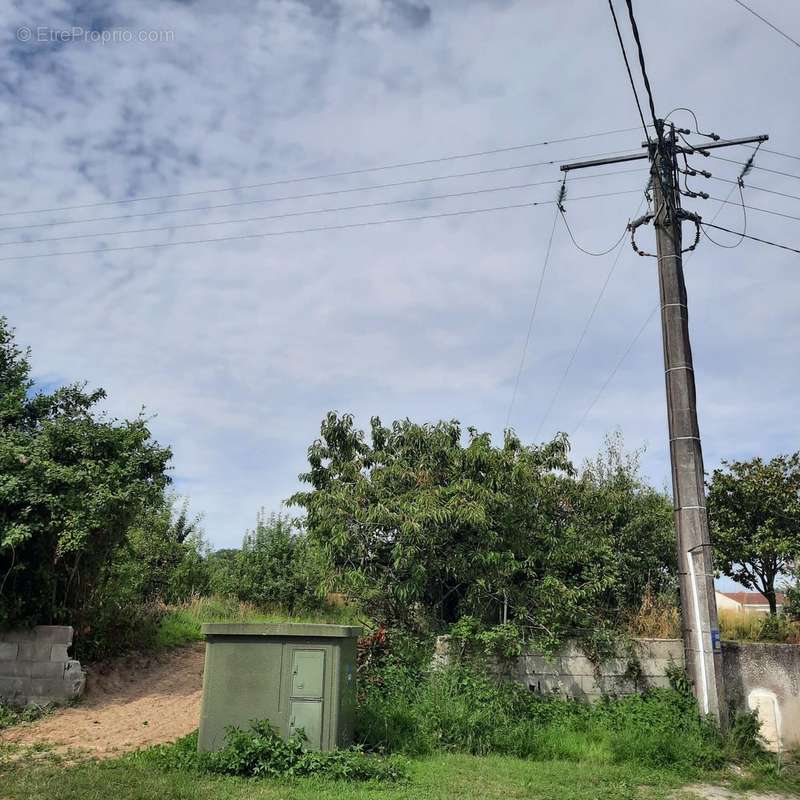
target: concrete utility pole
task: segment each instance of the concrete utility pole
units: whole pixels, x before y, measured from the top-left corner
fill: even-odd
[[[562,165],[562,171],[650,158],[654,203],[654,212],[629,225],[632,229],[652,219],[656,233],[664,360],[675,520],[676,524],[683,636],[686,667],[701,713],[713,717],[724,729],[727,719],[714,583],[713,563],[705,496],[703,459],[697,418],[695,384],[688,324],[687,296],[682,265],[682,220],[687,219],[699,224],[699,217],[683,212],[680,205],[677,154],[704,154],[708,149],[767,140],[766,136],[708,143],[696,146],[677,144],[674,125],[665,137],[663,120],[656,120],[656,141],[644,142],[648,153]]]
[[[693,683],[700,710],[724,725],[726,718],[720,641],[714,583],[713,556],[711,547],[704,481],[704,469],[696,406],[696,391],[688,323],[687,295],[682,264],[682,239],[680,205],[680,194],[676,187],[678,178],[674,127],[668,138],[663,135],[663,124],[659,119],[659,144],[654,145],[651,168],[654,197],[654,225],[656,237],[666,392],[675,523],[677,534],[683,640],[687,674]]]

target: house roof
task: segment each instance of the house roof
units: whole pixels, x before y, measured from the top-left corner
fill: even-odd
[[[764,595],[758,592],[753,592],[743,591],[741,592],[717,592],[734,601],[743,605],[768,605],[768,600]],[[783,604],[785,595],[781,592],[776,592],[776,601],[778,605]]]

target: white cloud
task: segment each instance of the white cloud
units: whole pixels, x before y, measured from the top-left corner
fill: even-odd
[[[10,211],[249,184],[632,126],[637,118],[610,22],[602,6],[548,2],[417,2],[366,0],[257,2],[73,3],[53,1],[10,11],[0,98],[8,163],[2,207]],[[460,419],[501,434],[553,212],[550,206],[437,220],[203,245],[0,263],[3,310],[33,349],[36,374],[47,380],[82,379],[107,387],[112,412],[130,416],[146,403],[159,439],[174,446],[178,488],[190,494],[216,545],[235,543],[261,503],[273,508],[291,492],[324,412],[351,409],[366,426],[369,416]],[[726,456],[797,448],[797,257],[750,243],[730,252],[704,242],[687,266],[704,446],[710,467]],[[792,152],[799,113],[775,75],[796,76],[800,61],[791,47],[732,4],[697,5],[684,0],[669,18],[643,6],[639,13],[658,108],[695,106],[702,124],[727,136],[769,131],[775,149]],[[611,262],[575,252],[559,225],[513,421],[524,436],[533,436]],[[624,248],[616,273],[544,433],[572,430],[657,298],[655,263]],[[658,485],[665,480],[665,422],[658,321],[652,323],[574,440],[578,459],[599,446],[603,432],[620,424],[630,444],[649,443],[645,466]],[[328,190],[639,146],[640,133],[341,179],[75,211],[0,217],[0,227],[178,208]],[[413,187],[27,231],[33,237],[230,219],[559,178],[556,167],[428,183]],[[398,217],[554,197],[554,185],[536,189],[283,220],[105,238],[108,245],[184,240]],[[567,213],[577,237],[591,249],[609,245],[636,209],[636,196],[580,201],[580,195],[637,187],[642,175],[571,182]],[[16,26],[93,26],[174,31],[174,43],[23,45],[12,39]],[[748,224],[755,234],[792,243],[796,223],[752,211]],[[91,248],[93,239],[3,249],[1,255]],[[774,0],[762,10],[789,30],[800,30],[800,12]],[[796,180],[754,171],[748,182],[797,194]],[[792,212],[794,201],[748,190],[750,204]],[[734,177],[736,166],[710,159],[704,167]],[[718,221],[737,228],[741,212],[731,206]],[[760,163],[786,169],[784,160],[765,153]],[[721,197],[730,187],[720,182],[711,193]]]

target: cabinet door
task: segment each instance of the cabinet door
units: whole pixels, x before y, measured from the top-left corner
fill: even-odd
[[[289,730],[290,736],[302,729],[305,735],[307,747],[318,751],[321,746],[322,722],[322,700],[291,700],[290,705]]]
[[[323,695],[325,659],[325,652],[321,650],[293,650],[291,698],[317,698],[322,699]]]

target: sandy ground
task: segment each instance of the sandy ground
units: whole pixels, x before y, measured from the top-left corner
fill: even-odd
[[[790,796],[782,794],[753,792],[741,793],[736,793],[728,789],[718,786],[697,784],[684,787],[682,791],[703,800],[794,800]]]
[[[74,749],[101,758],[155,744],[172,741],[193,731],[199,722],[204,652],[204,644],[198,644],[155,657],[122,659],[111,665],[97,666],[88,671],[86,695],[78,705],[59,710],[52,715],[30,725],[12,728],[0,734],[0,741],[31,745],[45,742],[58,746],[59,750]]]

